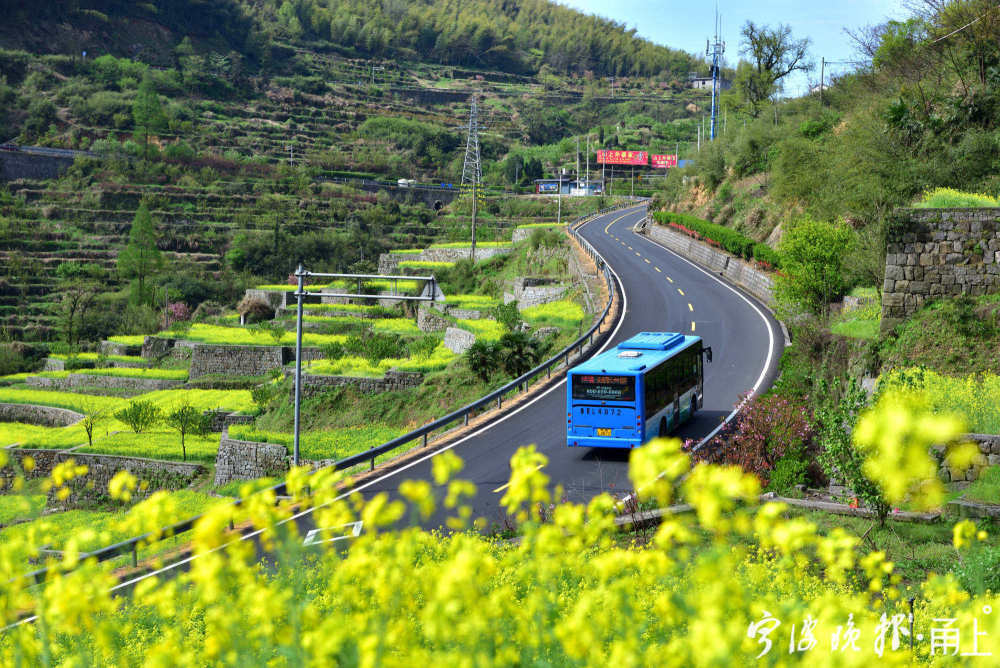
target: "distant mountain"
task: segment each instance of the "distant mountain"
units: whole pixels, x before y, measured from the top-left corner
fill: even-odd
[[[281,46],[303,46],[317,51],[331,50],[350,56],[400,57],[409,60],[534,75],[541,73],[652,77],[664,80],[681,80],[698,65],[690,55],[637,37],[634,29],[545,0],[155,0],[149,3],[124,0],[49,0],[35,3],[0,0],[0,46],[42,53],[111,53],[169,66],[174,57],[174,48],[185,36],[210,45],[215,51],[235,51],[257,66],[270,64],[275,49],[281,61]]]

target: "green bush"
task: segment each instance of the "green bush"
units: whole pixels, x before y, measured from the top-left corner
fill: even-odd
[[[523,322],[516,302],[508,302],[510,303],[497,305],[493,310],[493,318],[502,325],[509,331],[517,330]]]
[[[114,414],[115,418],[126,424],[132,429],[134,433],[139,434],[160,422],[162,410],[156,405],[150,401],[140,400],[135,400],[130,402],[126,407],[118,411]]]
[[[493,343],[480,340],[477,340],[467,349],[464,357],[467,365],[471,371],[484,381],[488,381],[491,375],[499,368],[498,347]]]
[[[995,593],[1000,591],[1000,547],[978,544],[965,555],[953,571],[958,580],[967,591],[974,595],[982,595],[989,591]]]
[[[717,244],[730,253],[747,260],[755,260],[766,263],[776,268],[781,267],[781,258],[779,253],[765,244],[759,243],[730,228],[707,221],[688,214],[669,212],[657,212],[652,215],[657,222],[668,225],[679,226]]]

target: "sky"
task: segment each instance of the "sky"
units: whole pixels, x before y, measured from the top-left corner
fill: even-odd
[[[881,23],[890,18],[900,19],[908,16],[900,0],[814,0],[808,2],[799,0],[718,0],[722,24],[721,38],[726,44],[726,62],[734,66],[739,58],[741,28],[747,20],[766,25],[789,24],[794,39],[807,37],[811,40],[810,55],[817,65],[814,73],[789,75],[784,94],[792,96],[804,94],[811,83],[818,83],[821,56],[832,62],[857,60],[850,38],[844,32],[844,28],[855,29],[862,26]],[[705,53],[706,39],[712,36],[715,8],[713,2],[683,2],[676,0],[653,2],[646,0],[558,0],[562,4],[610,19],[637,30],[638,35],[657,43],[700,55]],[[830,64],[826,74],[844,72],[851,65]]]

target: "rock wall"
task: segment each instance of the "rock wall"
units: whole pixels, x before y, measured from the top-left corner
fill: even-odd
[[[764,303],[770,305],[772,301],[772,279],[767,273],[736,257],[677,231],[661,225],[648,218],[636,225],[636,230],[648,236],[665,247],[715,273],[739,286]]]
[[[23,459],[30,456],[34,464],[32,469],[23,474],[28,478],[48,477],[56,465],[71,459],[79,465],[87,466],[88,472],[70,481],[71,496],[65,500],[60,500],[60,504],[71,505],[79,503],[82,498],[91,498],[106,495],[110,481],[115,474],[123,470],[130,471],[138,480],[149,482],[146,490],[137,489],[133,493],[133,499],[139,498],[158,489],[180,489],[188,486],[198,477],[208,472],[205,467],[199,464],[107,455],[74,453],[61,450],[21,449],[12,448],[7,450],[8,455],[17,462],[19,468],[23,470]],[[13,467],[8,466],[0,469],[0,480],[9,480],[18,474]]]
[[[388,275],[399,274],[399,261],[416,261],[455,262],[462,259],[469,259],[471,252],[471,246],[462,248],[428,248],[417,254],[395,254],[389,253],[381,254],[379,258],[378,273]],[[511,246],[497,247],[489,247],[477,246],[475,256],[477,262],[501,255],[509,254],[512,250]]]
[[[431,332],[442,331],[446,329],[452,324],[450,320],[446,318],[440,310],[422,303],[418,305],[417,324],[418,329],[424,332]]]
[[[423,374],[416,372],[387,371],[382,378],[371,378],[327,375],[303,374],[302,379],[302,394],[304,398],[321,394],[335,388],[350,385],[357,387],[362,393],[373,394],[402,390],[417,387],[423,382]],[[294,384],[289,393],[289,400],[294,402]]]
[[[0,403],[0,422],[17,422],[49,427],[60,427],[72,425],[84,418],[82,414],[66,409],[44,406],[21,404]]]
[[[11,181],[18,179],[29,179],[36,180],[57,178],[73,164],[75,157],[51,156],[32,154],[21,151],[0,151],[0,182]]]
[[[463,329],[452,327],[447,327],[443,342],[445,346],[455,354],[462,354],[472,346],[476,339],[473,333]]]
[[[237,440],[229,438],[227,429],[222,434],[216,460],[215,486],[223,485],[235,480],[251,480],[283,473],[289,468],[287,447],[280,445]]]
[[[135,377],[125,377],[91,374],[84,373],[70,375],[64,378],[52,378],[40,376],[30,376],[25,379],[25,384],[34,388],[68,390],[85,387],[94,387],[104,389],[122,390],[136,392],[146,392],[173,388],[183,385],[185,381],[164,379]]]
[[[504,293],[503,299],[505,304],[516,301],[520,309],[556,301],[563,298],[567,289],[565,285],[558,285],[551,279],[526,277],[522,277],[514,280],[511,293]]]
[[[294,361],[294,348],[273,346],[234,346],[203,344],[195,344],[192,349],[189,378],[193,379],[209,374],[224,374],[232,376],[255,376],[265,374],[275,369],[281,369],[284,365]],[[323,352],[317,347],[302,347],[302,361],[323,359]]]
[[[939,446],[934,449],[942,459],[939,469],[939,475],[945,482],[976,481],[982,470],[989,466],[1000,466],[1000,436],[984,434],[967,434],[961,438],[973,443],[979,448],[980,453],[973,462],[971,467],[965,470],[950,469],[943,460],[943,448]]]
[[[142,352],[142,346],[129,345],[105,340],[100,342],[100,350],[103,354],[108,355],[139,356]]]
[[[882,292],[882,330],[888,331],[917,311],[927,300],[939,297],[965,295],[980,295],[1000,290],[1000,208],[976,209],[903,209],[896,211],[887,226],[887,248],[885,277]]]
[[[204,414],[211,416],[211,432],[222,432],[229,426],[236,424],[248,424],[253,422],[253,416],[234,412],[222,411],[205,411]]]

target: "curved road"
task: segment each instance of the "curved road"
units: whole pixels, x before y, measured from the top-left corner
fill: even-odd
[[[586,223],[580,231],[604,257],[621,282],[625,295],[625,315],[605,347],[610,347],[640,331],[665,331],[694,332],[713,348],[714,363],[705,365],[704,408],[675,434],[686,439],[700,439],[714,430],[750,389],[765,390],[774,379],[783,344],[780,326],[761,304],[688,261],[631,230],[645,215],[645,206],[610,213]],[[504,518],[498,503],[510,474],[509,459],[520,446],[533,444],[550,459],[545,473],[564,488],[567,500],[586,501],[602,491],[622,493],[631,490],[627,474],[628,450],[567,448],[563,415],[565,408],[565,382],[560,382],[526,405],[450,446],[466,465],[458,477],[473,482],[479,491],[472,503],[475,515],[499,523]],[[386,491],[393,494],[404,479],[430,479],[431,454],[407,466],[359,487],[366,495]]]

